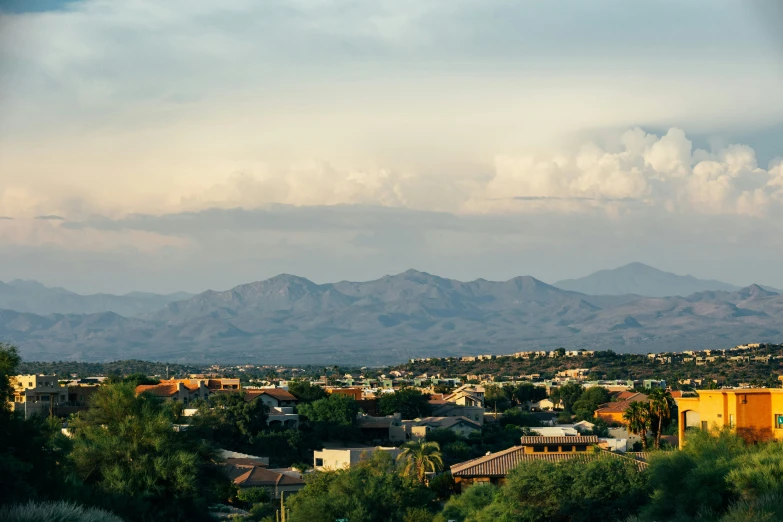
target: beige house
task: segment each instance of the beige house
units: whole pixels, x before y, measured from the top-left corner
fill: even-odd
[[[463,437],[467,437],[474,432],[480,432],[482,427],[478,422],[462,417],[429,417],[401,422],[404,429],[404,440],[418,440],[426,438],[427,434],[432,431],[438,429],[447,429]]]
[[[56,409],[68,401],[68,388],[59,385],[56,375],[19,375],[9,378],[13,389],[13,402],[11,406],[11,410],[24,412],[26,419],[35,414],[45,416],[56,413]]]
[[[377,447],[324,449],[314,452],[314,470],[333,470],[349,468],[356,465],[363,460],[370,458],[372,454],[377,451],[381,451],[390,454],[393,459],[396,459],[401,450],[395,447],[388,447],[377,446]]]

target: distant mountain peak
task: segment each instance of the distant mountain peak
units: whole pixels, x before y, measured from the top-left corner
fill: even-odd
[[[591,295],[622,295],[633,294],[650,297],[685,296],[704,291],[738,291],[739,287],[719,281],[711,280],[702,280],[690,275],[679,275],[663,271],[640,262],[633,262],[614,269],[602,270],[581,278],[559,281],[553,284],[559,288]]]

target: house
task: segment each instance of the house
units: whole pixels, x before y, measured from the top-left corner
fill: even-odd
[[[431,414],[435,417],[463,417],[474,421],[483,426],[485,411],[483,406],[466,406],[453,403],[443,399],[431,399],[429,403],[432,409]]]
[[[280,388],[261,388],[259,389],[246,389],[245,394],[246,400],[250,401],[256,398],[260,398],[264,404],[271,408],[287,407],[291,408],[296,406],[298,399],[287,390]]]
[[[137,395],[144,393],[150,394],[158,397],[166,401],[175,401],[180,402],[186,406],[198,399],[205,399],[209,397],[209,390],[203,381],[196,384],[186,384],[182,381],[174,381],[172,382],[164,382],[154,385],[140,385],[136,387],[135,391]]]
[[[405,435],[405,440],[417,440],[425,438],[430,431],[440,429],[446,429],[455,433],[463,437],[467,437],[472,433],[481,431],[482,426],[478,422],[462,417],[427,417],[419,419],[402,421]]]
[[[648,401],[648,396],[642,393],[632,392],[618,392],[615,396],[618,400],[600,405],[594,412],[595,418],[599,418],[610,424],[614,424],[621,425],[625,423],[623,415],[632,402],[644,402]]]
[[[389,447],[378,446],[374,447],[334,448],[330,449],[326,448],[314,452],[314,470],[333,470],[349,468],[356,465],[363,460],[370,458],[374,452],[381,451],[389,454],[395,460],[402,450],[395,447]]]
[[[273,498],[279,499],[283,493],[294,493],[300,491],[305,485],[302,475],[299,471],[291,468],[269,469],[264,462],[248,458],[227,458],[223,467],[224,472],[239,489],[252,488],[264,488],[268,490]]]
[[[698,390],[695,397],[682,397],[674,399],[678,407],[678,421],[679,431],[678,435],[680,446],[685,442],[685,428],[708,430],[713,427],[730,427],[748,441],[783,440],[783,389],[744,389],[736,388],[716,390]]]
[[[388,440],[398,441],[405,440],[404,431],[402,427],[401,415],[399,413],[389,416],[379,417],[361,414],[357,417],[357,426],[366,440],[383,441],[390,441]]]
[[[554,426],[550,427],[534,427],[529,429],[540,436],[551,437],[557,436],[558,437],[575,437],[580,435],[580,432],[573,427],[567,426]]]
[[[484,398],[485,390],[483,386],[467,385],[467,384],[459,387],[452,391],[451,393],[444,395],[443,400],[459,405],[472,407],[477,406],[484,407]]]
[[[547,398],[534,402],[530,403],[530,411],[550,411],[554,410],[556,405],[552,400]],[[557,405],[559,408],[560,404]]]
[[[13,402],[9,404],[13,411],[23,411],[26,419],[34,415],[48,416],[57,414],[56,409],[67,402],[68,389],[59,385],[57,376],[53,375],[19,375],[10,377],[10,382],[13,389]]]
[[[599,454],[587,450],[596,446],[600,440],[594,436],[587,437],[521,437],[521,445],[451,466],[451,473],[460,488],[476,483],[489,483],[499,485],[504,483],[507,475],[513,468],[522,463],[538,460],[545,460],[551,462],[557,462],[569,459],[588,459],[606,455],[623,458],[607,452]]]

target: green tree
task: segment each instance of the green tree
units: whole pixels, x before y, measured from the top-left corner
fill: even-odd
[[[420,440],[418,441],[411,441],[404,444],[400,453],[397,458],[398,462],[403,463],[403,471],[406,475],[415,477],[419,482],[424,483],[426,479],[426,472],[436,472],[443,469],[443,459],[440,451],[440,447],[437,442],[424,442]]]
[[[61,432],[61,423],[54,419],[42,418],[36,415],[26,420],[22,414],[11,412],[7,405],[7,401],[12,398],[13,389],[10,384],[10,377],[16,375],[21,361],[16,348],[8,345],[0,344],[0,425],[0,486],[0,505],[12,502],[23,502],[29,499],[57,499],[67,492],[64,482],[67,471],[63,465],[64,458],[71,444]]]
[[[550,393],[550,397],[553,403],[557,404],[562,401],[564,409],[567,413],[573,413],[573,406],[579,399],[583,393],[584,389],[579,383],[569,382],[564,385],[553,389]]]
[[[191,427],[224,449],[240,451],[251,445],[258,434],[265,428],[268,415],[268,408],[259,397],[248,401],[242,392],[218,393],[212,396],[208,402],[201,402],[197,409],[197,413],[192,417]]]
[[[497,385],[487,385],[485,388],[485,394],[484,398],[485,404],[488,408],[491,408],[495,411],[503,411],[510,406],[510,401],[506,391],[505,387]]]
[[[491,503],[470,519],[477,522],[500,520],[535,522],[544,521],[567,522],[578,522],[616,520],[633,515],[647,500],[646,478],[631,459],[625,459],[609,456],[599,456],[588,459],[577,458],[558,462],[551,462],[541,460],[521,463],[508,474],[506,482]]]
[[[650,428],[651,416],[648,404],[640,401],[632,402],[623,414],[623,419],[626,421],[629,432],[640,436],[643,449],[645,452],[647,449],[647,433]]]
[[[303,379],[296,379],[288,382],[288,391],[292,394],[300,401],[300,404],[308,404],[324,398],[327,396],[326,391],[320,386],[312,384],[309,380]]]
[[[316,435],[320,438],[343,440],[350,440],[357,437],[356,423],[357,415],[360,409],[358,404],[352,397],[342,394],[331,394],[327,397],[317,400],[309,404],[300,405],[298,409],[299,413],[307,418],[312,425]]]
[[[408,420],[423,417],[430,415],[432,407],[429,403],[429,395],[424,394],[413,388],[404,388],[392,393],[382,394],[378,401],[379,409],[382,415],[391,415],[395,413],[400,413],[403,419]]]
[[[93,396],[90,409],[79,413],[71,423],[73,434],[73,450],[70,457],[79,478],[94,491],[94,502],[110,506],[119,514],[134,520],[207,520],[207,504],[215,498],[216,488],[227,481],[216,468],[212,449],[182,432],[173,431],[170,409],[164,408],[158,399],[144,394],[137,397],[131,383],[102,386]]]
[[[584,390],[577,401],[573,405],[573,411],[579,416],[590,418],[594,415],[594,411],[602,404],[610,402],[611,396],[609,392],[606,388],[599,386],[594,386]]]
[[[462,494],[453,496],[445,505],[441,513],[436,516],[435,522],[446,522],[451,520],[462,522],[473,519],[474,516],[492,503],[499,492],[499,488],[493,485],[487,484],[477,484],[466,489]]]
[[[308,476],[305,488],[291,497],[289,504],[291,509],[290,518],[291,522],[333,522],[338,519],[346,519],[352,522],[405,522],[421,516],[422,509],[429,510],[435,497],[432,492],[417,481],[396,472],[392,458],[385,452],[375,451],[357,466],[348,469],[313,473]]]
[[[660,442],[664,423],[671,418],[673,400],[669,392],[661,389],[654,389],[649,396],[649,408],[651,416],[657,420],[657,429],[655,430],[654,449],[660,449]]]

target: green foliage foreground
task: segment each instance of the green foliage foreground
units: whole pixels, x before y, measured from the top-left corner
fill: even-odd
[[[352,522],[405,522],[431,520],[434,494],[416,480],[399,473],[395,469],[393,459],[385,452],[375,452],[368,459],[352,469],[315,473],[309,476],[306,488],[291,497],[290,503],[291,513],[290,522],[333,522],[339,519],[346,519]]]
[[[47,502],[39,503],[31,502],[26,504],[9,506],[0,509],[0,520],[7,522],[40,522],[44,521],[51,522],[124,522],[120,518],[104,510],[96,508],[87,508],[68,502]]]

